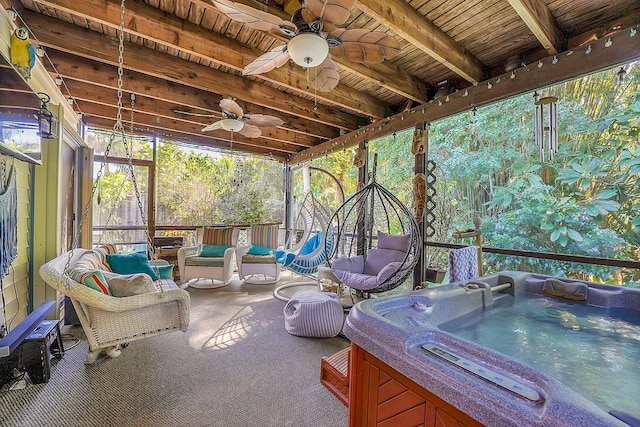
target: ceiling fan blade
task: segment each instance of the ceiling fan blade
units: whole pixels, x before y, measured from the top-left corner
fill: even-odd
[[[288,51],[286,49],[286,45],[281,45],[265,53],[257,58],[243,69],[243,75],[252,75],[265,73],[281,66],[285,64],[290,58]]]
[[[400,46],[398,42],[394,37],[382,32],[373,31],[366,29],[337,29],[330,33],[330,37],[337,38],[341,42],[339,46],[331,47],[331,53],[336,56],[343,57],[348,60],[354,62],[380,62],[393,57],[400,52]]]
[[[344,24],[350,16],[351,10],[355,8],[358,0],[305,0],[304,5],[314,17],[323,19],[325,21],[338,25]]]
[[[213,4],[223,13],[231,19],[242,23],[249,27],[264,31],[270,31],[278,29],[283,21],[282,19],[274,15],[254,9],[248,6],[228,0],[212,0]]]
[[[220,129],[222,128],[219,120],[205,127],[200,131],[204,132]]]
[[[337,65],[329,56],[317,67],[308,69],[309,77],[309,84],[318,91],[325,92],[331,91],[339,82],[339,78],[340,78]]]
[[[258,114],[248,114],[243,117],[247,120],[244,125],[249,124],[260,127],[275,127],[282,126],[285,122],[279,118],[273,116]]]
[[[253,125],[246,123],[245,123],[241,130],[236,133],[238,133],[246,137],[253,138],[255,138],[261,136],[261,130],[257,127]]]
[[[223,112],[231,113],[240,119],[243,115],[243,110],[234,100],[227,98],[223,98],[219,104]]]

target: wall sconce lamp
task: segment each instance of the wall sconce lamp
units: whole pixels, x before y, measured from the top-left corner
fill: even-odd
[[[57,126],[58,120],[56,116],[48,109],[47,104],[50,100],[49,95],[43,92],[37,92],[41,102],[41,105],[36,115],[38,120],[39,136],[42,138],[51,139],[57,137]]]

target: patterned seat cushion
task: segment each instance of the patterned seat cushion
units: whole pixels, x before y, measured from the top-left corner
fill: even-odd
[[[185,258],[185,266],[198,266],[219,267],[223,267],[224,263],[224,257],[208,257],[193,256]]]
[[[276,259],[275,254],[267,255],[259,255],[245,254],[242,258],[242,263],[249,264],[276,264]]]

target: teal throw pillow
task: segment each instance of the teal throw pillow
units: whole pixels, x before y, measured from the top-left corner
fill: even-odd
[[[254,255],[273,255],[275,251],[273,248],[265,247],[257,245],[252,245],[248,251],[247,254]]]
[[[145,273],[149,275],[153,281],[158,280],[158,277],[149,263],[146,254],[142,252],[137,252],[129,254],[106,254],[107,261],[114,273],[123,274]]]
[[[198,256],[203,257],[214,257],[216,258],[223,257],[225,252],[230,246],[220,245],[214,245],[202,244]]]
[[[160,279],[173,279],[173,270],[174,266],[172,265],[158,265],[157,268],[159,273]]]

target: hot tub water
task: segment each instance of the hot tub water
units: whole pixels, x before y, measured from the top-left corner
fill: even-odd
[[[479,311],[440,325],[439,329],[510,356],[554,377],[586,397],[607,412],[612,409],[624,411],[640,418],[640,405],[637,400],[640,393],[640,311],[620,308],[604,309],[533,294],[524,293],[515,298],[507,294],[496,300],[492,309]]]

